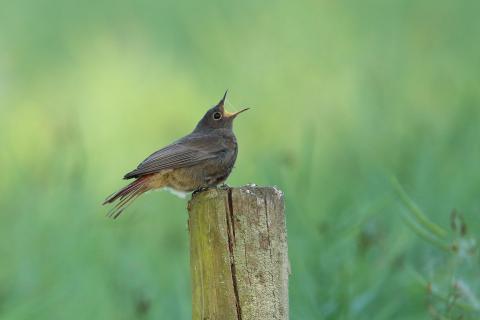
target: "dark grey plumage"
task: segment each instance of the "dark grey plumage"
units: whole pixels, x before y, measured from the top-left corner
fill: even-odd
[[[192,133],[153,153],[138,165],[136,169],[126,174],[123,179],[130,179],[135,178],[136,180],[105,200],[104,204],[120,200],[113,212],[114,217],[118,216],[128,204],[141,194],[148,190],[167,187],[176,191],[189,192],[203,188],[215,186],[225,181],[231,172],[236,160],[238,149],[237,141],[232,129],[233,119],[247,108],[235,113],[230,113],[224,110],[225,93],[220,102],[206,113],[196,126]]]

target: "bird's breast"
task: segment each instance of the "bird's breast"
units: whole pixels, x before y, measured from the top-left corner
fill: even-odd
[[[168,182],[167,186],[175,190],[186,192],[193,191],[201,187],[210,186],[215,186],[225,181],[232,171],[237,155],[238,147],[235,139],[227,138],[222,141],[223,148],[219,151],[215,153],[215,157],[205,160],[200,163],[193,166],[186,167],[175,169],[169,172],[166,178]]]

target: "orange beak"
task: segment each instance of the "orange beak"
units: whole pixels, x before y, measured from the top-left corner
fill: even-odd
[[[247,108],[243,109],[237,112],[232,113],[227,111],[224,112],[224,116],[228,118],[234,118],[239,114],[250,109],[251,108]]]

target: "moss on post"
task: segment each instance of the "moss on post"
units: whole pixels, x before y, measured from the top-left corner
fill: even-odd
[[[240,188],[212,189],[196,194],[189,203],[190,258],[192,281],[192,319],[197,320],[251,320],[288,319],[288,281],[289,267],[287,248],[283,192],[271,187],[244,186]]]

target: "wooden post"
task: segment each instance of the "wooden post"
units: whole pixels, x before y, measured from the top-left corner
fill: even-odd
[[[249,185],[239,188],[211,189],[194,195],[188,204],[190,241],[190,258],[192,282],[192,320],[284,320],[288,319],[288,284],[289,266],[287,248],[283,193],[272,187],[259,187]]]

